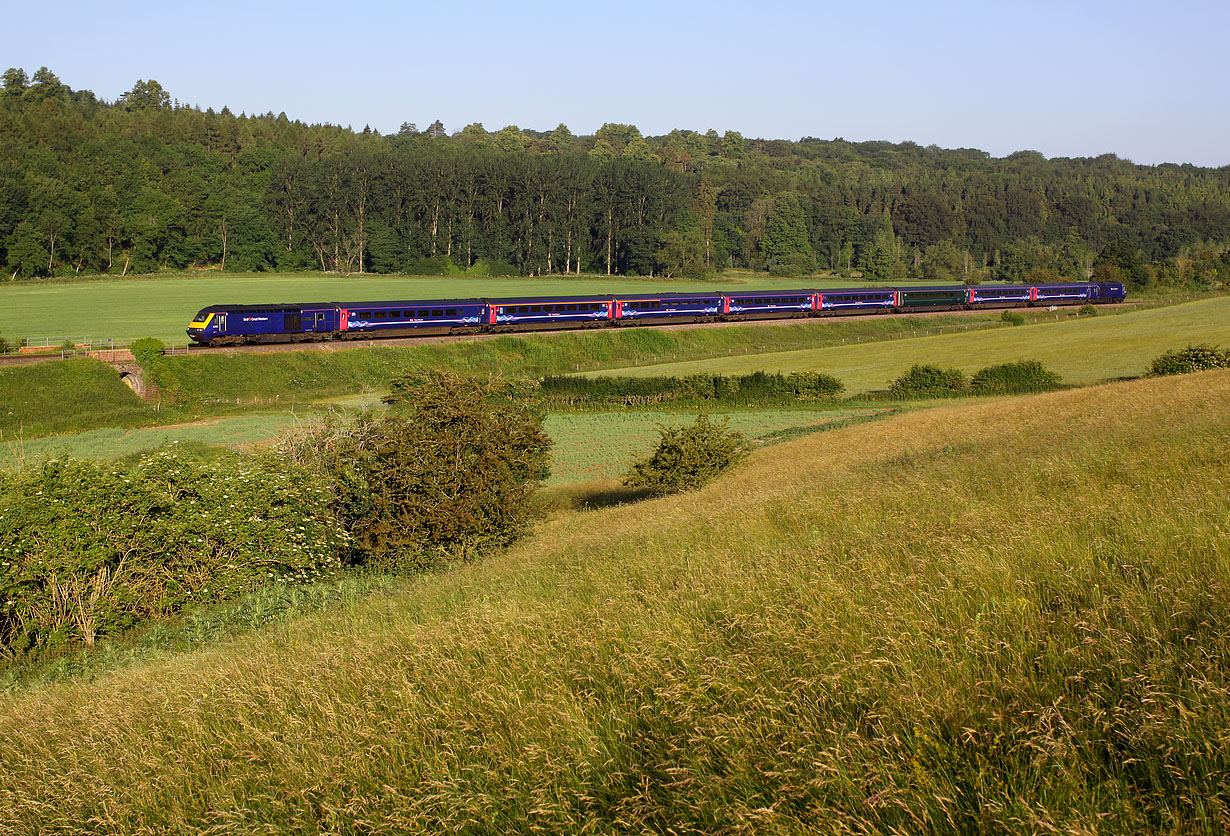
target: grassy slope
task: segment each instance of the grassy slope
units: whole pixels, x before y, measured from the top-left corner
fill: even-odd
[[[806,288],[821,280],[825,287],[859,286],[863,283],[833,279],[781,279],[745,275],[717,282],[672,282],[659,279],[628,279],[619,277],[479,278],[430,277],[330,276],[314,275],[218,275],[194,277],[114,279],[82,282],[47,282],[0,285],[0,333],[11,339],[55,337],[57,345],[62,337],[129,340],[151,335],[180,345],[188,341],[184,330],[193,314],[211,304],[247,304],[290,301],[360,301],[374,299],[405,299],[625,292],[645,293],[741,286],[760,288]]]
[[[23,832],[612,832],[1225,832],[1230,815],[1230,491],[1230,372],[1213,372],[990,402],[965,402],[809,437],[762,451],[735,474],[694,495],[560,517],[506,556],[412,584],[402,593],[82,683],[40,687],[0,697],[0,828]]]
[[[0,369],[0,441],[9,442],[20,439],[103,426],[129,427],[153,424],[160,420],[159,413],[130,390],[111,367],[95,360],[76,359]]]
[[[1033,358],[1058,371],[1068,383],[1090,383],[1144,373],[1152,359],[1165,351],[1204,341],[1230,346],[1230,296],[1213,299],[1107,317],[1086,318],[974,333],[952,333],[886,343],[860,344],[654,365],[621,370],[620,374],[644,376],[708,373],[739,374],[759,370],[783,372],[816,370],[836,375],[854,392],[885,388],[914,363],[930,363],[974,371],[987,365]]]

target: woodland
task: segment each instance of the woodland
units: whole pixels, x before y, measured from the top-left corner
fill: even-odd
[[[180,103],[155,80],[141,80],[113,103],[71,88],[45,67],[33,72],[6,70],[0,97],[0,280],[195,270],[409,274],[531,275],[585,273],[696,277],[734,268],[797,276],[824,271],[871,280],[1012,281],[1091,277],[1125,281],[1132,289],[1158,285],[1217,287],[1230,280],[1230,170],[1171,164],[1143,166],[1114,156],[1048,159],[1033,150],[996,158],[983,151],[875,141],[748,139],[736,132],[678,130],[647,138],[633,125],[606,123],[592,135],[574,135],[563,123],[548,131],[470,124],[450,134],[438,120],[423,131],[408,121],[395,133],[297,121],[284,114],[246,114]]]

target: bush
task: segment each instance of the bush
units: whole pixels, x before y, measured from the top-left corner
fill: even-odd
[[[238,458],[221,467],[200,458],[170,450],[147,456],[127,470],[74,460],[50,460],[0,479],[0,655],[12,655],[40,646],[54,646],[81,641],[92,645],[98,636],[119,631],[148,618],[169,615],[192,603],[224,600],[271,580],[300,581],[316,579],[336,571],[345,534],[332,516],[323,484],[280,461]]]
[[[393,381],[389,416],[363,417],[351,424],[329,423],[282,444],[283,454],[321,474],[332,484],[334,509],[354,538],[350,560],[379,569],[416,572],[455,559],[468,559],[483,550],[512,543],[529,525],[531,495],[549,473],[549,439],[542,430],[542,416],[530,382],[467,378],[451,372],[435,371],[422,374],[406,374]]]
[[[1099,312],[1096,306],[1090,303],[1086,303],[1078,309],[1078,316],[1097,316]]]
[[[726,421],[716,424],[712,423],[706,415],[700,414],[693,425],[681,427],[661,427],[659,444],[648,458],[633,463],[624,478],[624,484],[629,487],[645,489],[654,495],[661,496],[697,488],[745,459],[750,449],[742,433],[728,429]]]
[[[507,277],[520,275],[520,271],[509,262],[498,259],[490,259],[480,258],[469,268],[465,271],[465,275],[475,277]]]
[[[1152,376],[1160,376],[1187,373],[1217,368],[1230,368],[1230,351],[1208,344],[1190,345],[1183,349],[1166,352],[1152,361],[1148,374]]]
[[[747,406],[763,406],[833,398],[845,391],[842,382],[833,376],[821,373],[792,373],[787,375],[756,372],[741,376],[701,375],[641,378],[603,376],[594,378],[555,376],[544,378],[539,385],[542,396],[552,405],[571,407],[590,405],[597,406],[644,406],[687,403],[716,403]]]
[[[154,372],[156,364],[161,363],[166,346],[161,340],[149,337],[136,340],[131,346],[130,350],[136,361],[145,372]]]
[[[1002,312],[1000,319],[1004,322],[1014,326],[1024,325],[1026,320],[1023,314],[1010,310],[1006,310]]]
[[[942,369],[937,366],[924,364],[916,364],[893,383],[890,389],[891,394],[897,397],[939,397],[966,392],[966,380],[964,374],[958,369]]]
[[[1062,382],[1058,374],[1047,369],[1039,361],[1021,361],[987,367],[974,374],[970,382],[970,389],[975,394],[1008,394],[1047,391],[1057,388]]]

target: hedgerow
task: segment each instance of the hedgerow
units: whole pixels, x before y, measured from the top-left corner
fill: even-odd
[[[0,477],[0,655],[10,656],[39,647],[53,647],[75,642],[93,644],[98,636],[113,634],[146,619],[172,614],[191,604],[221,601],[270,581],[306,581],[330,575],[341,567],[339,554],[348,537],[333,517],[326,488],[316,477],[271,459],[238,457],[215,463],[168,449],[146,457],[128,469],[69,459],[49,460]]]
[[[970,380],[970,392],[977,395],[994,394],[1014,394],[1047,391],[1060,387],[1061,379],[1057,373],[1049,370],[1039,361],[1019,361],[986,367],[975,373]]]
[[[552,408],[573,408],[595,406],[654,406],[666,404],[715,404],[745,406],[769,406],[835,398],[844,391],[844,383],[831,375],[810,372],[785,374],[776,374],[759,371],[748,375],[730,376],[701,374],[679,377],[628,377],[606,376],[591,378],[567,376],[548,376],[539,383],[540,394]]]
[[[916,364],[894,381],[890,388],[890,393],[896,397],[938,397],[963,393],[967,388],[967,383],[963,372],[958,369],[943,369],[937,366],[928,364]]]

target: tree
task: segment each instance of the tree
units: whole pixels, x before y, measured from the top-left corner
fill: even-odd
[[[470,559],[483,550],[510,544],[526,530],[530,520],[531,496],[549,472],[549,439],[542,430],[542,411],[533,395],[534,383],[493,378],[469,378],[445,371],[403,374],[392,382],[391,413],[381,417],[365,416],[353,424],[328,424],[285,445],[287,456],[324,475],[333,486],[334,506],[354,538],[357,562],[388,569],[422,569],[448,559]]]
[[[122,94],[118,103],[127,110],[156,110],[170,107],[170,95],[157,80],[151,79],[147,81],[138,80],[131,91]]]
[[[508,125],[498,131],[493,138],[493,145],[502,152],[517,152],[524,151],[529,144],[529,140],[517,125]]]
[[[20,101],[24,95],[29,85],[29,79],[23,68],[10,68],[3,73],[3,98],[7,101]]]
[[[812,256],[810,241],[799,197],[791,192],[777,196],[765,224],[765,233],[761,243],[761,250],[768,259],[784,261],[795,255]]]
[[[549,146],[557,153],[562,153],[571,148],[575,141],[575,137],[565,124],[560,123],[555,129],[548,134],[547,139]]]

